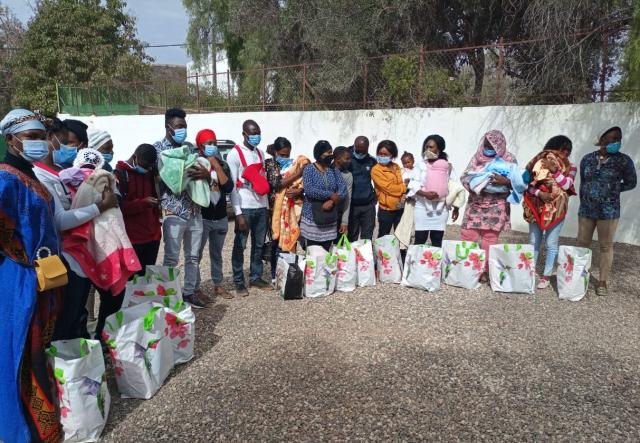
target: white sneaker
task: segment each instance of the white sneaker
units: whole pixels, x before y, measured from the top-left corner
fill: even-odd
[[[550,285],[550,281],[549,277],[541,277],[538,283],[537,288],[540,289],[545,289],[549,287]]]

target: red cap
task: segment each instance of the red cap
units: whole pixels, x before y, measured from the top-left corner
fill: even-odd
[[[203,129],[198,132],[195,139],[198,146],[202,145],[207,141],[213,139],[217,139],[216,135],[214,131],[210,129]]]

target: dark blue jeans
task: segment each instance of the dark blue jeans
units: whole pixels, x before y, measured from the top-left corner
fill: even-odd
[[[251,239],[250,272],[249,279],[251,283],[262,277],[263,269],[263,264],[262,260],[263,250],[267,228],[267,208],[260,208],[258,209],[242,209],[242,213],[246,219],[249,231],[244,233],[236,231],[232,253],[232,266],[234,282],[236,287],[244,287],[245,283],[243,270],[244,262],[244,252],[249,235]]]

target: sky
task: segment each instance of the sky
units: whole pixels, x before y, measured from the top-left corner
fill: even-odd
[[[157,45],[185,43],[188,26],[188,17],[181,0],[127,0],[126,12],[135,17],[137,26],[138,38],[149,45]],[[171,47],[169,48],[148,48],[147,53],[155,59],[155,63],[168,64],[187,64],[190,60],[184,47]],[[36,3],[32,0],[0,0],[0,4],[7,5],[19,19],[25,23],[32,17],[33,13],[31,5]]]

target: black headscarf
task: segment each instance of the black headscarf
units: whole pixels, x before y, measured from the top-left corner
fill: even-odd
[[[76,135],[80,142],[88,144],[87,125],[80,121],[71,119],[67,119],[63,121],[63,125],[68,131],[72,132]]]

